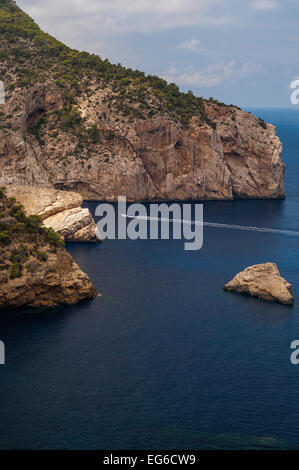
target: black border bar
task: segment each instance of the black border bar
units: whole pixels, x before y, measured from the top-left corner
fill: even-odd
[[[197,467],[208,468],[211,464],[222,466],[227,464],[234,465],[238,468],[241,466],[251,464],[266,464],[268,467],[272,463],[278,465],[280,464],[285,467],[288,463],[288,459],[294,459],[299,452],[298,450],[229,450],[175,451],[128,451],[110,450],[106,451],[102,450],[41,450],[32,451],[26,450],[0,450],[0,458],[10,464],[21,464],[22,466],[27,463],[34,467],[36,465],[42,467],[43,465],[72,464],[90,468],[105,468],[109,467],[124,468],[133,468],[137,469],[143,467],[151,468],[155,466],[161,467],[162,465],[171,468]]]

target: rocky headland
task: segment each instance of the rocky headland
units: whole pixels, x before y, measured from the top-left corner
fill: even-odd
[[[194,96],[192,92],[182,93],[177,86],[157,77],[109,63],[97,56],[73,50],[46,34],[18,7],[7,0],[0,2],[0,36],[1,40],[0,75],[6,86],[6,101],[0,112],[0,185],[32,185],[79,192],[86,199],[116,201],[119,195],[127,196],[128,201],[229,199],[240,198],[284,198],[284,164],[281,158],[282,147],[274,126],[232,105],[228,106],[213,99],[207,100]]]
[[[4,189],[0,189],[0,308],[28,306],[52,306],[63,303],[75,303],[83,299],[96,297],[97,293],[87,275],[81,271],[70,255],[65,251],[63,240],[53,229],[43,226],[41,218],[35,215],[26,216],[22,207],[14,198],[7,197]]]

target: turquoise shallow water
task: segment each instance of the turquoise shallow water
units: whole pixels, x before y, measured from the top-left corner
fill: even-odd
[[[295,297],[299,299],[298,238],[282,234],[251,232],[204,227],[204,248],[197,252],[185,252],[181,241],[107,241],[100,245],[68,244],[68,250],[93,280],[102,297],[73,306],[41,311],[26,310],[0,315],[0,338],[6,343],[7,365],[0,368],[0,449],[46,449],[50,448],[83,449],[130,449],[293,448],[299,446],[299,367],[290,365],[290,342],[299,338],[299,301],[291,308],[225,292],[220,287],[237,272],[251,264],[267,261],[276,261],[282,273],[293,284]],[[284,146],[283,158],[287,162],[286,187],[288,198],[284,201],[255,201],[209,202],[204,204],[205,220],[218,223],[248,225],[299,231],[299,112],[295,110],[254,110],[259,116],[276,125]],[[97,203],[87,203],[93,211]]]

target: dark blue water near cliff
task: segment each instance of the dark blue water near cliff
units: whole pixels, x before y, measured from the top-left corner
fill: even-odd
[[[53,448],[108,449],[275,448],[299,447],[299,367],[290,365],[290,342],[299,338],[299,238],[278,234],[247,232],[206,227],[204,231],[204,248],[197,252],[185,252],[181,241],[107,241],[101,245],[68,244],[68,250],[87,273],[103,296],[74,306],[45,311],[21,311],[0,315],[0,338],[6,343],[7,365],[0,367],[0,449],[42,449]],[[275,124],[284,146],[283,156],[287,164],[286,181],[287,201],[256,201],[210,202],[204,204],[205,219],[214,222],[299,230],[299,110],[254,110],[260,117]],[[290,308],[224,292],[220,287],[235,274],[248,265],[266,261],[276,261],[283,275],[293,284],[297,304]],[[88,203],[93,210],[96,204]]]

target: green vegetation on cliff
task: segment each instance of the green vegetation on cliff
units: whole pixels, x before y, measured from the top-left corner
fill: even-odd
[[[22,277],[24,270],[24,266],[28,272],[34,272],[34,260],[43,262],[47,260],[47,256],[45,252],[40,250],[41,246],[54,252],[65,244],[60,236],[52,229],[44,227],[41,219],[38,215],[26,216],[22,205],[18,204],[14,198],[8,198],[5,194],[5,188],[0,188],[0,271],[7,271],[11,279]],[[30,257],[31,263],[26,264]]]
[[[113,93],[115,109],[120,114],[136,119],[146,119],[157,114],[166,114],[187,126],[192,116],[199,116],[203,122],[211,123],[205,112],[203,99],[195,96],[192,92],[182,93],[174,83],[169,84],[164,80],[154,75],[146,75],[142,72],[124,67],[120,64],[114,65],[96,55],[78,51],[68,47],[40,29],[36,23],[16,5],[8,0],[0,0],[0,76],[8,85],[8,90],[13,90],[17,88],[26,88],[43,81],[46,73],[47,80],[52,79],[57,86],[63,88],[66,96],[71,92],[73,101],[83,92],[87,91],[90,86],[97,84],[102,88],[110,87]],[[70,126],[72,122],[64,120],[64,126]]]

